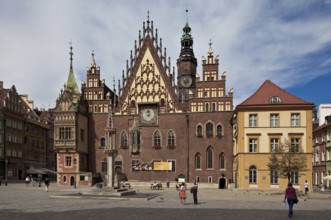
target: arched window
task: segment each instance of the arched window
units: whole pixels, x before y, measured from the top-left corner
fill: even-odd
[[[222,125],[217,125],[217,137],[222,137],[223,135],[223,130]]]
[[[219,161],[220,169],[225,169],[225,157],[223,153],[222,153],[219,158]]]
[[[213,124],[210,122],[209,121],[206,125],[206,136],[208,137],[212,137],[213,135]]]
[[[67,177],[65,176],[63,176],[63,182],[66,183],[67,181]]]
[[[199,125],[197,127],[197,135],[198,137],[202,137],[202,127],[203,126]]]
[[[128,146],[127,135],[125,131],[124,130],[121,134],[121,147],[124,148]]]
[[[206,157],[207,161],[206,159],[207,162],[207,169],[212,169],[213,167],[213,150],[210,148],[208,148],[207,151],[207,156],[206,154],[207,158]]]
[[[205,105],[205,111],[208,112],[209,110],[209,104],[207,102]]]
[[[201,160],[200,154],[197,154],[195,157],[195,169],[201,169],[201,162],[200,164]]]
[[[135,108],[136,107],[135,102],[133,99],[131,102],[131,108]]]
[[[249,183],[252,184],[256,184],[257,182],[257,170],[255,166],[251,166],[249,169]]]
[[[159,130],[155,131],[154,136],[154,146],[160,147],[161,145],[161,136],[159,131],[157,131]]]
[[[105,148],[105,144],[106,146],[105,142],[105,138],[103,137],[101,138],[100,139],[100,148]]]
[[[160,107],[165,107],[165,100],[162,98],[160,101]]]
[[[174,147],[175,145],[175,136],[173,131],[171,129],[168,133],[168,137],[167,144],[168,142],[168,147]]]
[[[214,111],[212,112],[216,111],[216,103],[212,103],[212,107],[211,111]]]
[[[135,130],[132,134],[132,144],[135,145],[139,145],[140,143],[140,135],[138,130]]]

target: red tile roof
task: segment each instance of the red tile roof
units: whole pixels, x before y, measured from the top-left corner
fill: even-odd
[[[246,106],[267,105],[315,105],[302,99],[290,94],[284,90],[279,87],[269,80],[266,80],[254,94],[253,94],[239,105],[238,106]],[[271,103],[270,100],[273,97],[279,97],[281,102],[277,103]]]

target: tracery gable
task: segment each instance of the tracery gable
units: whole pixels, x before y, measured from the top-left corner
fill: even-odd
[[[139,55],[137,59],[141,62],[136,62],[131,70],[134,70],[130,76],[123,90],[123,93],[119,103],[119,109],[121,114],[132,114],[132,108],[131,103],[134,99],[137,108],[139,103],[157,103],[161,103],[167,107],[165,112],[174,112],[178,111],[176,104],[177,97],[171,85],[171,80],[164,71],[164,69],[161,63],[160,59],[154,52],[155,49],[150,39],[146,38],[144,45],[140,50]]]

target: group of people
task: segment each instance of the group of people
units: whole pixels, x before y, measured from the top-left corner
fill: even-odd
[[[50,180],[48,176],[46,176],[44,177],[45,191],[48,192],[49,190],[49,188]],[[34,181],[35,181],[31,175],[29,176],[30,175],[26,176],[25,181],[27,188],[29,185],[29,184],[33,182]],[[39,187],[41,187],[42,178],[40,177],[38,177]]]
[[[178,187],[179,193],[180,205],[185,205],[186,203],[187,194],[186,193],[187,187],[185,183],[186,182],[182,182],[182,183],[178,185],[180,186]],[[193,196],[194,204],[197,205],[198,203],[197,193],[198,191],[198,185],[196,181],[195,181],[190,189],[190,193],[191,192]]]

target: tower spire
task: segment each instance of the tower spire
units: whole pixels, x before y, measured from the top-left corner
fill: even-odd
[[[194,54],[193,47],[193,38],[191,34],[191,29],[188,23],[188,18],[187,19],[186,23],[183,29],[183,33],[181,39],[181,46],[180,59],[190,59],[194,62],[196,63],[197,62]],[[186,9],[186,16],[189,17],[187,16],[188,12],[188,9]]]
[[[188,7],[186,2],[186,22],[188,25]]]
[[[72,92],[74,95],[75,101],[77,101],[80,93],[78,87],[74,74],[73,69],[73,52],[72,41],[69,42],[70,46],[70,53],[69,51],[70,59],[70,68],[68,77],[65,90],[68,91]]]

